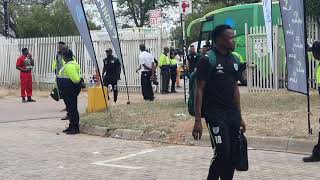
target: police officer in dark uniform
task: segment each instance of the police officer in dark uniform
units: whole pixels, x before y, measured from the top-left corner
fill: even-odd
[[[120,80],[121,68],[121,64],[118,58],[115,58],[113,55],[112,48],[111,50],[110,48],[106,50],[107,57],[103,60],[104,64],[103,73],[103,78],[104,86],[108,87],[110,84],[112,87],[112,88],[114,95],[114,102],[117,102],[118,92],[118,81]],[[109,96],[108,94],[108,98],[109,100]]]
[[[196,67],[197,63],[199,59],[199,56],[196,51],[194,45],[191,45],[190,48],[190,52],[187,57],[189,70],[189,74],[191,74],[194,70]]]
[[[200,140],[202,133],[202,128],[201,117],[204,116],[211,136],[212,145],[214,150],[214,157],[211,164],[208,177],[208,180],[217,180],[220,178],[224,180],[229,180],[233,179],[235,169],[236,151],[237,149],[236,144],[240,129],[244,132],[246,127],[241,115],[240,102],[240,94],[237,82],[240,77],[237,58],[231,54],[235,49],[234,33],[231,27],[227,25],[221,25],[216,27],[213,33],[213,39],[216,45],[215,49],[210,51],[200,59],[197,68],[197,83],[195,91],[195,122],[193,131],[193,135],[196,140]],[[214,65],[210,64],[210,57],[212,58],[214,54],[215,52],[216,60],[216,64]]]

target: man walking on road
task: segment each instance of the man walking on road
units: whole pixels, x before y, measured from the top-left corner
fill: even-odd
[[[318,143],[319,144],[315,145],[311,156],[307,157],[304,157],[303,160],[305,162],[319,162],[320,160],[320,133],[319,131]],[[320,61],[320,41],[317,41],[313,43],[312,49],[312,53],[315,59],[319,61]],[[318,86],[318,90],[320,95],[320,63],[319,63],[317,68],[316,79]],[[319,118],[319,122],[320,124],[320,120]]]
[[[114,95],[114,102],[117,102],[118,92],[118,81],[120,80],[121,68],[121,64],[119,60],[120,59],[115,58],[112,53],[112,49],[111,49],[110,48],[106,50],[107,57],[103,60],[104,64],[103,73],[102,72],[104,85],[105,86],[108,88],[109,84],[110,86],[111,84]],[[109,98],[109,92],[108,94],[108,100]]]
[[[233,179],[235,168],[235,152],[236,148],[235,145],[241,129],[244,133],[246,127],[241,115],[240,102],[240,94],[237,82],[240,77],[238,70],[238,61],[235,56],[231,55],[235,47],[235,36],[231,27],[227,25],[221,25],[216,27],[212,34],[213,40],[216,44],[216,48],[210,51],[205,55],[201,57],[197,67],[197,77],[195,93],[195,122],[193,132],[193,137],[197,140],[201,139],[202,133],[202,127],[201,118],[204,116],[211,136],[211,140],[214,151],[214,157],[211,164],[208,177],[208,180],[217,180],[220,178],[223,180],[229,180]],[[216,57],[216,63],[212,63],[213,56]]]
[[[141,52],[139,56],[139,63],[140,65],[138,71],[137,69],[137,73],[140,69],[142,69],[141,76],[141,82],[142,92],[144,100],[150,101],[154,101],[154,99],[155,99],[151,81],[151,79],[154,79],[154,74],[155,68],[154,70],[155,65],[154,60],[155,59],[153,55],[146,51],[146,48],[144,44],[141,44],[140,46],[140,50]]]
[[[20,72],[21,88],[21,92],[22,102],[24,103],[31,102],[35,102],[34,98],[33,100],[32,97],[32,70],[34,66],[34,61],[31,54],[30,54],[28,49],[27,48],[23,48],[22,51],[22,55],[17,59],[16,66],[16,70],[17,68]],[[26,97],[28,98],[26,101]]]
[[[165,46],[163,54],[160,56],[159,61],[159,66],[161,70],[161,77],[162,87],[161,92],[162,94],[166,94],[169,93],[170,74],[170,61],[168,56],[169,54],[169,48]]]

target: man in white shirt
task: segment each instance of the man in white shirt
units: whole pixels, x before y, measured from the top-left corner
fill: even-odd
[[[144,44],[141,44],[140,46],[140,50],[141,52],[139,56],[139,68],[137,71],[137,72],[142,69],[141,76],[141,82],[142,92],[144,99],[145,100],[150,101],[154,101],[155,98],[154,95],[152,87],[151,79],[154,74],[154,69],[155,71],[154,64],[154,56],[148,52],[147,53],[146,48]]]

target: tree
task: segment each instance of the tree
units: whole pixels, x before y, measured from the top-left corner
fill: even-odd
[[[10,0],[9,3],[9,15],[10,19],[9,24],[10,28],[16,33],[17,15],[23,8],[29,6],[33,6],[37,5],[45,7],[53,3],[55,1],[53,0]],[[3,0],[0,0],[0,29],[1,27],[0,33],[4,34],[4,25],[3,27],[4,21],[4,15],[2,10],[3,8]]]
[[[186,16],[186,27],[194,20],[202,17],[212,11],[222,8],[226,6],[224,3],[207,3],[202,5],[203,1],[199,1],[199,4],[195,3],[194,2],[193,6],[196,6],[193,13]],[[174,29],[171,30],[171,39],[176,41],[176,46],[181,49],[183,47],[182,34],[182,29],[179,23]],[[191,35],[187,40],[187,44],[189,44],[193,42],[198,41],[199,34],[201,26],[200,24],[195,24],[197,25],[194,25]]]
[[[173,0],[118,0],[118,4],[120,8],[119,13],[120,16],[124,16],[130,19],[132,19],[136,27],[142,27],[148,23],[148,12],[151,10],[156,9],[162,7],[166,7],[170,5],[175,5],[177,1]]]
[[[17,37],[32,37],[55,36],[61,36],[74,35],[79,34],[67,7],[64,3],[64,0],[10,0],[9,3],[10,28],[16,33]],[[88,14],[89,27],[93,30],[101,28],[95,25],[92,20],[92,16]],[[1,28],[0,32],[4,29],[3,24],[3,15],[1,10],[0,12],[0,28]],[[0,8],[2,8],[2,0],[0,0]]]
[[[68,9],[63,0],[58,0],[48,6],[37,5],[22,7],[22,9],[17,15],[17,37],[23,38],[32,37],[60,36],[79,35],[78,31],[74,23],[71,15]],[[89,28],[92,30],[101,29],[98,27],[93,23],[91,18],[89,16],[88,20],[89,24]]]
[[[319,23],[320,23],[320,1],[318,0],[309,0],[305,1],[308,3],[306,4],[307,10],[307,14],[309,14],[309,15],[317,18]]]

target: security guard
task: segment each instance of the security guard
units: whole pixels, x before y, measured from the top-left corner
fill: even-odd
[[[304,162],[319,162],[320,160],[320,133],[319,131],[318,140],[318,144],[314,146],[314,148],[312,152],[311,156],[305,157],[303,159]],[[320,41],[315,41],[312,46],[312,52],[313,56],[316,60],[320,61]],[[317,67],[316,74],[316,82],[317,80],[319,95],[320,93],[320,62]],[[319,120],[320,122],[320,119]]]
[[[245,62],[241,55],[240,54],[236,52],[232,52],[233,55],[237,56],[238,60],[239,58],[239,63],[242,64],[246,63]]]
[[[57,76],[60,70],[65,64],[65,62],[63,58],[63,51],[66,51],[68,48],[66,44],[67,43],[60,41],[62,42],[58,42],[58,51],[55,58],[52,63],[52,68],[56,75]],[[59,87],[57,87],[57,91],[59,92],[60,99],[63,99],[63,95]],[[69,120],[69,118],[68,113],[66,116],[61,119],[62,120]],[[62,111],[66,111],[66,108],[62,110]]]
[[[112,53],[113,53],[111,48],[110,50],[110,48],[106,50],[107,57],[103,60],[104,64],[103,72],[103,76],[104,86],[108,87],[110,84],[112,87],[112,89],[114,93],[114,102],[117,102],[118,91],[118,87],[117,84],[120,79],[121,69],[121,64],[119,60],[120,59],[115,58]],[[108,98],[109,100],[109,95]]]
[[[191,74],[195,69],[197,65],[197,63],[200,57],[196,51],[195,47],[196,46],[192,45],[190,47],[190,52],[187,56],[189,70],[189,74]]]
[[[58,51],[56,56],[52,63],[52,68],[57,76],[61,68],[65,65],[65,61],[63,59],[63,51],[68,49],[65,42],[58,42]]]
[[[80,75],[80,66],[74,59],[73,53],[71,50],[67,50],[63,52],[63,57],[66,63],[60,70],[57,79],[58,85],[64,95],[63,99],[66,105],[70,123],[68,128],[63,131],[64,133],[72,135],[73,134],[77,134],[80,132],[79,129],[79,114],[77,106],[77,99],[79,94],[81,90],[81,83],[83,83],[83,80]]]
[[[172,84],[171,85],[171,93],[176,93],[175,87],[177,78],[177,66],[176,53],[174,49],[171,49],[170,52],[170,75]]]
[[[166,94],[169,93],[169,89],[170,75],[170,61],[168,56],[169,50],[169,48],[165,46],[163,54],[160,56],[159,61],[159,66],[161,70],[162,88],[161,92],[162,94]]]

